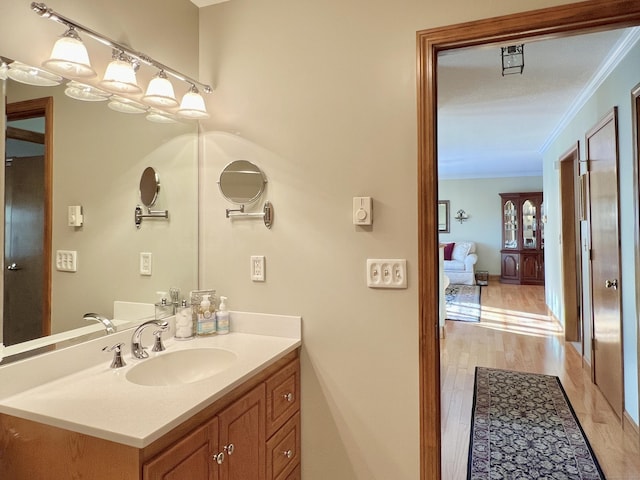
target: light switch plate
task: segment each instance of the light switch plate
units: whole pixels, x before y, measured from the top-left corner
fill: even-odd
[[[77,251],[57,250],[56,253],[56,270],[64,272],[77,272]]]
[[[82,207],[78,205],[74,206],[68,206],[68,226],[75,227],[79,227],[83,225],[83,220]]]
[[[367,259],[367,286],[371,288],[394,288],[396,289],[407,288],[406,265],[406,259]]]

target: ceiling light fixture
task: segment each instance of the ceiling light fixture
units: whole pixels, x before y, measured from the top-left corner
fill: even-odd
[[[142,98],[144,102],[152,106],[172,108],[178,106],[178,102],[175,97],[173,86],[167,77],[164,71],[160,70],[158,74],[150,81],[145,94]]]
[[[91,78],[96,76],[96,72],[91,66],[87,50],[84,44],[74,28],[70,27],[55,43],[49,59],[42,63],[48,69],[66,76],[86,78]]]
[[[143,92],[135,79],[135,72],[140,65],[146,65],[161,71],[151,82],[143,99],[148,104],[160,108],[173,108],[177,105],[177,101],[172,93],[173,87],[167,77],[168,75],[192,86],[189,93],[195,93],[188,97],[187,107],[190,101],[195,107],[185,108],[184,118],[208,118],[204,100],[198,91],[209,93],[213,91],[211,86],[200,82],[159,62],[145,54],[123,45],[54,11],[43,3],[31,2],[31,9],[40,16],[55,21],[64,25],[77,35],[77,31],[89,36],[95,40],[117,52],[117,57],[110,63],[100,84],[104,88],[115,93],[131,95]]]
[[[179,108],[177,114],[179,117],[193,119],[202,119],[209,118],[209,114],[207,113],[203,97],[200,94],[195,85],[191,85],[190,89],[183,97]]]
[[[524,44],[520,44],[518,45],[513,45],[501,48],[502,66],[502,76],[513,74],[522,74],[524,67]]]

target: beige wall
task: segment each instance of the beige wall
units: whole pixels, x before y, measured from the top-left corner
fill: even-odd
[[[114,300],[153,302],[157,298],[155,292],[175,286],[187,291],[197,287],[197,124],[163,125],[148,122],[141,116],[121,114],[108,109],[105,103],[78,102],[65,97],[62,86],[52,89],[20,85],[11,81],[10,101],[41,96],[54,95],[53,248],[78,251],[78,273],[62,273],[52,268],[52,329],[54,333],[85,325],[81,314],[92,311],[112,316]],[[198,51],[197,23],[198,9],[188,1],[162,3],[161,9],[156,1],[114,2],[67,0],[48,5],[62,14],[113,39],[127,43],[188,74],[196,75]],[[55,39],[65,31],[63,26],[39,17],[29,9],[29,1],[2,2],[0,9],[0,55],[37,65],[48,56]],[[169,209],[170,220],[145,220],[138,231],[134,225],[134,207],[140,203],[138,188],[141,172],[148,166],[153,166],[159,173],[162,186],[156,209]],[[85,38],[95,68],[101,74],[112,52],[89,38]],[[80,228],[67,227],[67,205],[83,205],[86,223]],[[140,276],[139,271],[139,252],[151,252],[153,256],[152,276]],[[145,75],[156,73],[143,67],[139,76],[143,85]],[[188,85],[175,83],[176,93],[181,95]]]
[[[229,308],[303,315],[302,395],[303,449],[303,479],[308,480],[400,479],[413,480],[419,478],[417,215],[416,158],[416,30],[563,3],[558,1],[482,2],[467,0],[448,2],[405,0],[391,2],[351,1],[301,2],[297,0],[234,1],[200,10],[200,69],[203,77],[213,78],[217,90],[210,103],[213,119],[204,123],[201,219],[202,282],[229,296]],[[227,206],[213,184],[227,160],[244,157],[257,162],[270,178],[266,197],[275,205],[275,224],[270,232],[258,221],[226,221],[223,209]],[[370,290],[365,284],[365,260],[378,257],[408,259],[408,290]],[[374,197],[374,226],[360,229],[351,224],[351,197],[368,195]],[[266,255],[266,283],[252,283],[249,277],[249,255]]]

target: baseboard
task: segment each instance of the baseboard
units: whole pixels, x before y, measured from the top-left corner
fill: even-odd
[[[549,307],[547,304],[546,308],[547,310],[547,314],[553,322],[557,323],[556,324],[559,328],[561,332],[564,332],[564,328],[562,324]]]
[[[628,431],[634,433],[636,437],[640,437],[640,429],[638,425],[634,421],[631,417],[626,410],[625,410],[623,414],[623,430]]]

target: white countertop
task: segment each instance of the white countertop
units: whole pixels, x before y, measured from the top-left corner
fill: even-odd
[[[127,366],[119,369],[109,369],[110,356],[101,352],[100,362],[78,371],[0,398],[0,412],[139,448],[145,447],[253,376],[300,346],[300,317],[288,317],[232,312],[232,326],[235,316],[237,323],[230,334],[196,338],[188,341],[165,340],[166,351],[149,356],[155,356],[190,348],[220,348],[234,352],[238,358],[230,367],[208,378],[193,383],[170,386],[143,386],[132,383],[125,378],[127,371],[144,360],[133,359],[127,352],[124,356]],[[0,383],[5,375],[11,375],[10,364],[0,374]],[[57,354],[55,352],[36,357],[46,362],[46,356]],[[30,368],[38,367],[34,362]]]

